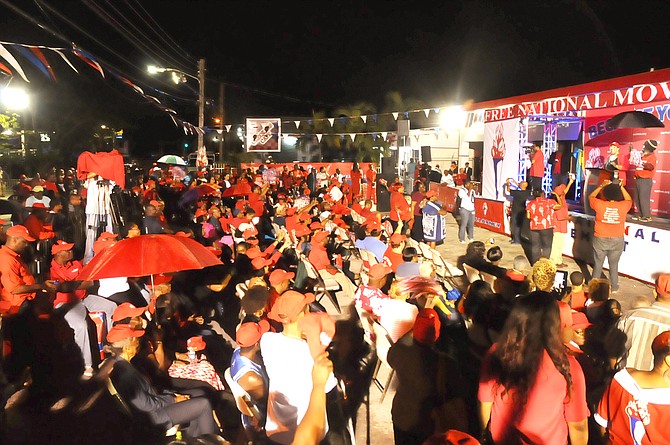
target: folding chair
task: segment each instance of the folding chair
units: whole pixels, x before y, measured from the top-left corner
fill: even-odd
[[[257,440],[264,437],[264,424],[265,420],[263,415],[258,408],[256,404],[248,393],[236,382],[233,379],[230,372],[230,368],[227,368],[224,373],[224,379],[228,387],[232,393],[238,410],[241,414],[256,420],[256,428],[249,427],[245,427],[244,431],[250,443],[257,443]]]
[[[432,250],[428,244],[424,243],[419,243],[419,248],[421,251],[423,258],[427,259],[428,260],[432,260],[433,254]]]
[[[464,263],[463,266],[464,270],[469,282],[472,283],[475,281],[480,280],[482,279],[479,270],[476,269]]]
[[[490,274],[483,271],[479,271],[479,273],[483,281],[487,282],[491,287],[493,290],[497,277],[495,276]]]
[[[306,257],[302,256],[301,261],[305,268],[309,277],[316,280],[318,284],[314,288],[315,296],[317,302],[320,302],[323,297],[326,295],[333,304],[338,312],[341,313],[341,309],[335,293],[341,289],[340,283],[333,279],[324,279],[313,265],[309,261]]]
[[[393,342],[386,329],[377,322],[373,322],[372,327],[375,337],[375,346],[378,358],[377,365],[373,374],[373,381],[380,391],[382,391],[382,395],[380,401],[383,402],[394,375],[395,371],[389,364],[387,359],[389,350],[393,344]],[[385,364],[389,369],[389,374],[384,385],[379,380],[377,377],[382,364]]]

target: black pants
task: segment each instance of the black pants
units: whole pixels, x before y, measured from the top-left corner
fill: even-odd
[[[532,266],[540,257],[548,258],[550,257],[553,239],[553,229],[546,229],[542,230],[530,230],[531,252],[531,256],[529,260]]]
[[[190,437],[197,437],[206,434],[214,434],[219,432],[219,428],[213,417],[211,403],[204,395],[204,390],[201,394],[197,389],[187,391],[194,397],[188,400],[167,406],[165,409],[173,425],[190,423],[188,427],[185,431]]]

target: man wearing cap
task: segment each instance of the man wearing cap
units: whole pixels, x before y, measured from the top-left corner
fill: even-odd
[[[140,349],[140,344],[138,338],[144,334],[144,330],[134,329],[127,325],[118,325],[109,330],[107,341],[111,345],[114,364],[110,377],[115,387],[122,398],[130,407],[135,416],[139,414],[144,417],[140,422],[146,419],[156,426],[168,429],[177,424],[181,425],[190,424],[184,431],[191,437],[196,437],[207,434],[218,434],[220,430],[213,416],[212,406],[206,397],[199,397],[205,393],[198,389],[189,390],[190,395],[179,394],[168,392],[158,393],[130,362]]]
[[[31,196],[26,199],[25,207],[29,208],[33,207],[35,203],[40,203],[44,205],[44,208],[49,208],[50,206],[51,199],[44,195],[44,189],[42,185],[37,185],[32,188]]]
[[[68,289],[67,293],[63,291],[56,292],[56,297],[54,301],[54,308],[59,308],[66,305],[64,318],[73,330],[75,343],[80,347],[84,360],[84,364],[89,373],[93,366],[92,353],[92,342],[89,335],[87,320],[88,311],[97,311],[104,312],[110,326],[113,313],[116,308],[116,304],[102,297],[94,295],[86,296],[85,288],[92,283],[83,282],[74,288]],[[72,249],[74,244],[59,240],[51,247],[52,259],[50,271],[50,278],[56,282],[75,282],[83,266],[81,262],[73,259]]]
[[[236,382],[249,394],[261,413],[265,415],[267,408],[267,402],[269,381],[260,354],[260,341],[263,334],[269,331],[269,323],[262,319],[260,323],[248,322],[241,324],[236,333],[236,341],[239,346],[233,353],[230,366],[230,372],[232,379]],[[248,429],[252,427],[261,428],[265,419],[255,419],[260,422],[254,426],[251,418],[243,414],[242,421],[244,427]]]
[[[371,313],[376,314],[381,304],[381,300],[391,298],[381,290],[386,285],[388,276],[393,271],[390,267],[382,263],[378,263],[371,267],[368,274],[369,278],[368,283],[360,285],[354,296],[356,306],[361,308],[366,311]]]
[[[648,140],[644,143],[642,156],[639,163],[636,167],[635,174],[635,189],[634,193],[635,205],[639,215],[633,217],[634,220],[638,220],[642,222],[651,222],[650,200],[654,174],[657,160],[654,152],[658,146],[658,141],[654,140]]]
[[[267,416],[265,427],[267,435],[272,441],[282,444],[291,444],[296,428],[304,416],[309,404],[311,389],[311,373],[314,361],[299,325],[300,321],[308,311],[308,305],[315,300],[313,294],[304,295],[289,289],[277,301],[269,315],[271,319],[282,323],[283,329],[282,333],[265,333],[260,339],[261,353],[269,379],[269,390]],[[336,384],[335,378],[331,376],[325,388],[325,392],[332,390]]]
[[[406,235],[397,234],[393,234],[389,239],[389,245],[387,249],[384,254],[384,258],[383,262],[390,266],[394,273],[395,273],[399,265],[403,264],[403,251],[405,244]]]
[[[423,237],[426,242],[434,249],[436,246],[437,242],[442,242],[446,236],[446,216],[448,212],[446,208],[441,205],[437,202],[438,194],[435,190],[430,190],[426,192],[425,199],[419,204],[422,209],[422,215]]]
[[[308,257],[310,263],[316,268],[323,280],[335,280],[340,286],[340,290],[335,293],[341,304],[344,301],[350,301],[351,297],[356,289],[354,285],[348,277],[340,270],[334,266],[332,264],[327,251],[326,246],[328,240],[329,232],[319,231],[312,236],[311,243],[311,250]]]
[[[1,286],[0,293],[1,300],[10,303],[10,312],[16,312],[26,299],[34,299],[37,292],[45,291],[50,292],[54,292],[56,288],[52,281],[47,281],[43,284],[35,283],[35,279],[21,258],[21,253],[28,247],[28,243],[35,241],[35,238],[31,237],[26,228],[21,225],[17,225],[10,228],[5,232],[7,236],[7,241],[0,249],[0,282]]]
[[[387,244],[380,240],[382,229],[381,224],[376,220],[365,225],[366,235],[364,239],[356,241],[356,246],[358,249],[367,250],[373,253],[379,262],[382,262],[385,253],[388,247]]]
[[[267,311],[270,311],[278,299],[284,292],[288,290],[291,284],[291,280],[295,277],[295,273],[286,271],[277,267],[269,274],[270,290],[270,297],[268,302]]]
[[[670,330],[670,273],[664,273],[657,277],[654,290],[655,302],[649,307],[635,309],[620,319],[618,326],[627,336],[627,344],[629,351],[625,367],[634,368],[643,371],[650,371],[653,367],[653,355],[651,349],[651,343],[658,334]]]
[[[51,226],[47,226],[46,224],[48,213],[48,209],[41,202],[37,202],[32,205],[30,215],[23,220],[23,224],[28,230],[31,236],[41,240],[51,238],[54,236],[54,232],[50,230]]]

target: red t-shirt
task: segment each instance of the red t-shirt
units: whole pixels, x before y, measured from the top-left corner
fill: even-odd
[[[530,177],[543,177],[545,168],[544,165],[544,155],[541,149],[533,153],[532,159],[532,163],[530,169]]]
[[[543,230],[553,228],[555,224],[554,212],[553,208],[556,204],[555,201],[540,197],[531,201],[527,204],[526,209],[530,216],[530,230]]]
[[[389,218],[394,221],[398,221],[401,220],[405,221],[411,219],[411,209],[404,196],[404,195],[399,192],[391,192],[390,201],[390,205],[391,209],[389,214]]]
[[[74,260],[65,265],[60,265],[53,259],[51,263],[50,276],[50,280],[58,280],[63,282],[68,281],[76,281],[84,265],[80,261]],[[56,298],[53,303],[55,307],[62,303],[69,303],[83,299],[86,295],[86,290],[77,290],[73,292],[56,292]]]
[[[403,258],[402,253],[398,253],[394,252],[390,246],[389,246],[384,254],[384,262],[391,267],[394,273],[395,273],[398,266],[404,262]]]
[[[529,392],[526,406],[519,418],[513,420],[514,408],[510,393],[503,395],[504,387],[498,386],[488,367],[491,352],[485,357],[480,378],[478,397],[480,401],[493,403],[491,413],[490,429],[494,443],[503,443],[565,445],[568,441],[568,429],[567,422],[578,422],[588,418],[589,412],[586,400],[586,387],[583,371],[574,357],[568,356],[573,386],[569,397],[567,393],[567,383],[564,377],[556,368],[545,350],[538,370],[535,383]],[[510,434],[505,441],[501,440],[506,433]],[[524,441],[524,437],[530,441]]]
[[[561,208],[554,210],[554,221],[555,225],[554,230],[556,232],[563,233],[567,233],[568,227],[569,211],[567,203],[563,194],[561,197]]]
[[[590,201],[591,208],[596,212],[594,230],[594,235],[598,237],[608,238],[624,237],[626,215],[631,208],[632,204],[631,200],[619,201],[608,201],[597,198],[591,198]]]
[[[316,244],[318,245],[312,245],[312,247],[308,258],[310,263],[318,270],[323,270],[332,265],[327,253],[327,249],[324,246]]]
[[[608,429],[609,443],[616,444],[637,444],[641,445],[664,444],[670,443],[667,428],[670,423],[670,388],[641,388],[625,368],[615,375],[599,404],[597,411],[594,417],[598,424]]]
[[[650,170],[643,169],[635,171],[635,176],[639,178],[652,178],[654,174],[655,169],[657,160],[655,154],[651,153],[642,157],[642,162],[645,164],[651,165],[653,168]]]
[[[585,304],[587,299],[585,291],[583,289],[578,291],[573,290],[571,294],[572,295],[571,300],[571,305],[572,309],[580,311],[584,310]]]

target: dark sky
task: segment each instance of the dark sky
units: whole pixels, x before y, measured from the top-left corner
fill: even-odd
[[[382,109],[386,92],[393,90],[433,107],[470,99],[481,101],[646,71],[650,68],[670,68],[670,34],[666,23],[670,13],[670,2],[663,0],[632,2],[559,0],[479,1],[265,1],[77,0],[0,0],[0,36],[1,40],[61,46],[65,43],[9,9],[2,2],[11,3],[54,30],[141,82],[187,99],[194,97],[196,85],[172,87],[141,71],[151,62],[195,71],[197,57],[208,59],[207,97],[217,99],[219,81],[226,81],[226,122],[235,123],[250,115],[308,116],[314,110],[332,111],[335,106],[367,101]],[[99,80],[75,79],[66,75],[63,80],[40,87],[47,92],[60,89],[78,91],[82,82],[95,83],[95,87],[81,87],[86,93],[82,99],[114,113],[127,109],[124,119],[142,123],[164,118],[117,83],[101,86]],[[188,120],[196,123],[195,103],[165,97],[166,102]],[[158,23],[166,34],[158,30],[152,21]]]

